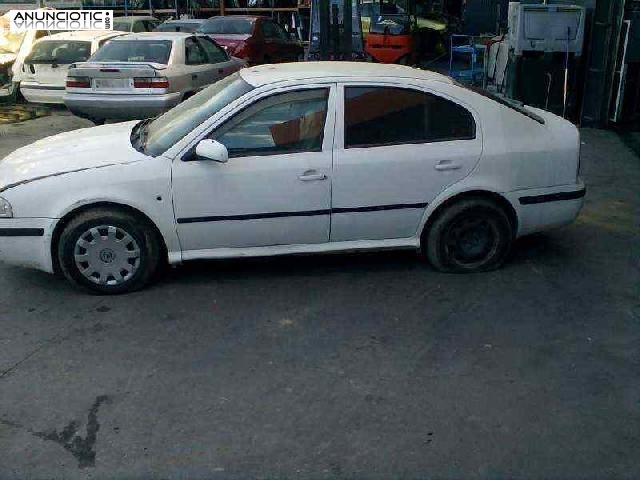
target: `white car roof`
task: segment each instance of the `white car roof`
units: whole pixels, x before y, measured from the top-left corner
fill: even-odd
[[[41,38],[40,41],[57,40],[76,40],[91,41],[106,37],[122,35],[122,32],[105,30],[87,30],[85,31],[74,31],[58,33],[46,36]]]
[[[117,38],[120,40],[176,40],[183,38],[197,36],[206,36],[202,34],[198,35],[194,33],[184,32],[172,32],[174,31],[163,32],[159,31],[157,32],[147,32],[129,33]]]
[[[296,79],[301,80],[307,80],[342,77],[346,79],[364,79],[372,77],[382,77],[427,80],[437,81],[445,83],[454,83],[450,78],[438,73],[426,70],[422,70],[406,66],[363,62],[325,61],[320,62],[304,62],[262,65],[254,67],[241,69],[240,73],[243,79],[254,87],[258,87],[267,84]]]

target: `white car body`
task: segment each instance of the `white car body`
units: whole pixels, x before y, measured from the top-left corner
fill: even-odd
[[[51,35],[43,38],[34,43],[31,55],[26,58],[22,65],[22,70],[20,90],[25,99],[30,102],[44,103],[63,104],[63,99],[67,74],[70,65],[79,61],[85,61],[105,43],[112,38],[125,34],[123,32],[101,31],[70,31]],[[86,44],[87,52],[86,58],[81,59],[77,58],[66,61],[50,62],[30,62],[30,58],[35,52],[39,45],[62,45],[66,41],[73,41],[75,45]]]
[[[17,150],[0,162],[0,196],[12,205],[13,218],[0,219],[0,260],[53,273],[55,263],[52,251],[59,232],[55,229],[78,211],[97,205],[120,205],[146,216],[162,235],[170,264],[196,259],[393,248],[420,248],[422,231],[440,207],[467,194],[484,195],[498,201],[515,216],[514,237],[572,223],[582,207],[585,188],[578,176],[580,136],[575,126],[557,116],[538,110],[530,109],[545,120],[543,124],[458,85],[440,74],[405,67],[363,63],[319,62],[260,66],[241,70],[240,75],[254,89],[215,113],[159,156],[150,157],[132,147],[129,136],[136,121],[62,133]],[[270,156],[232,158],[226,163],[181,160],[206,135],[252,102],[275,93],[321,86],[330,90],[321,151]],[[426,92],[459,104],[473,115],[477,132],[474,138],[433,143],[391,145],[368,148],[344,148],[344,90],[346,85],[396,87]]]

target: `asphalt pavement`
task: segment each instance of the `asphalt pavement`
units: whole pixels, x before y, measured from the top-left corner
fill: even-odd
[[[0,479],[51,478],[210,478],[409,479],[454,478],[640,478],[640,160],[614,132],[583,129],[583,173],[588,189],[584,211],[572,226],[519,240],[509,262],[498,272],[470,275],[450,275],[434,272],[411,252],[202,262],[171,270],[157,283],[143,291],[119,297],[92,297],[45,273],[0,265]],[[0,126],[0,156],[49,133],[89,125],[85,121],[59,113],[26,122]]]

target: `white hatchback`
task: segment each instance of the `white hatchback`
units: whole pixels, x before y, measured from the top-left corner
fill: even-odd
[[[74,283],[100,293],[116,293],[138,289],[150,280],[161,262],[173,264],[198,259],[395,248],[421,249],[434,267],[442,271],[467,272],[495,269],[504,261],[514,238],[572,222],[582,207],[585,188],[578,176],[580,135],[574,125],[550,113],[497,101],[458,85],[440,74],[405,67],[365,63],[318,62],[258,66],[229,76],[155,119],[102,126],[56,135],[15,151],[0,163],[0,258],[10,263],[61,272]]]
[[[34,43],[31,53],[26,57],[22,65],[22,70],[20,90],[25,99],[30,102],[63,104],[67,74],[70,65],[77,62],[84,62],[110,39],[124,34],[124,32],[100,31],[73,31],[55,34],[41,39]]]

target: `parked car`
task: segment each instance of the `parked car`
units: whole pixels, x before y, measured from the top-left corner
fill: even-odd
[[[70,65],[63,101],[72,113],[99,123],[107,119],[129,120],[157,116],[203,88],[240,69],[245,65],[244,61],[230,56],[207,36],[178,32],[147,32],[120,36],[113,39],[86,62]]]
[[[103,31],[74,31],[55,34],[42,38],[35,43],[30,54],[25,58],[22,68],[20,91],[25,99],[30,102],[64,104],[63,99],[67,74],[70,65],[76,62],[84,62],[103,45],[111,39],[124,34],[120,32]]]
[[[187,32],[192,33],[197,31],[202,25],[207,20],[203,19],[181,19],[177,20],[168,20],[162,23],[155,28],[154,31],[174,31]]]
[[[124,17],[115,17],[113,21],[113,31],[121,31],[130,33],[149,32],[154,30],[157,26],[161,24],[160,20],[152,16],[128,16]]]
[[[61,271],[73,283],[101,293],[120,293],[144,286],[163,261],[173,264],[199,259],[396,248],[420,249],[440,271],[473,272],[494,269],[504,262],[514,238],[573,222],[582,206],[586,188],[578,176],[580,140],[576,126],[546,111],[499,102],[459,85],[443,75],[398,65],[339,62],[307,62],[246,68],[218,82],[156,119],[108,125],[58,134],[17,150],[0,162],[0,259],[50,272]]]
[[[225,47],[230,54],[246,60],[250,66],[263,63],[273,63],[298,61],[303,59],[304,51],[302,44],[296,39],[285,31],[280,25],[268,18],[251,16],[219,16],[210,18],[199,28],[198,32],[207,34],[219,44]]]

